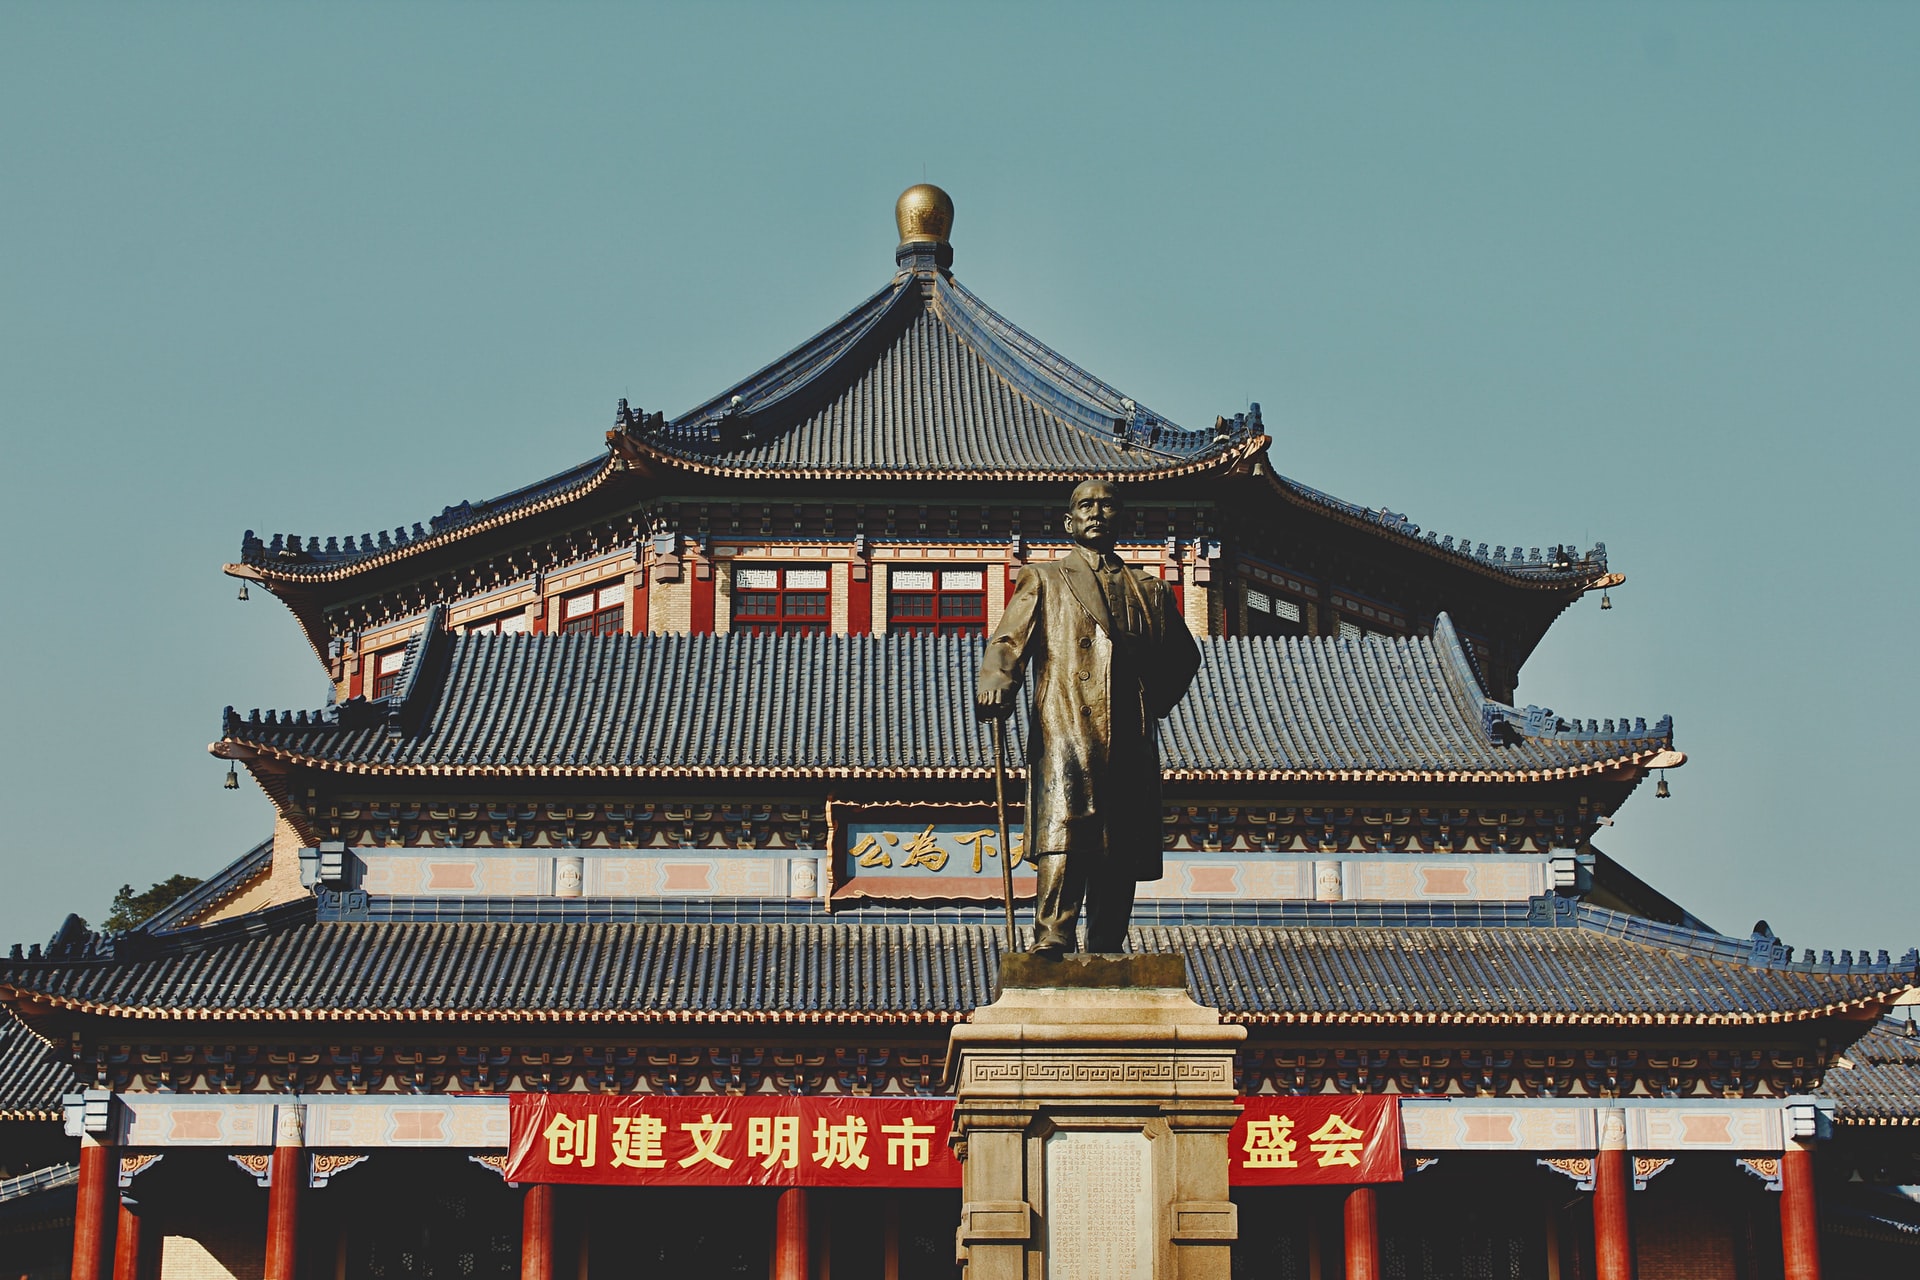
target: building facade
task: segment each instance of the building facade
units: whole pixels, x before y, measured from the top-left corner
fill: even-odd
[[[1120,555],[1168,583],[1204,652],[1196,686],[1163,726],[1165,878],[1141,886],[1130,948],[1184,956],[1193,997],[1246,1030],[1235,1085],[1258,1123],[1277,1124],[1287,1099],[1362,1098],[1393,1113],[1395,1176],[1382,1184],[1267,1185],[1277,1148],[1241,1144],[1236,1276],[1813,1276],[1863,1258],[1920,1259],[1897,1186],[1912,1184],[1920,1092],[1907,1024],[1881,1021],[1916,981],[1917,953],[1797,953],[1766,930],[1721,936],[1595,846],[1632,790],[1686,762],[1667,717],[1576,717],[1513,702],[1522,665],[1561,610],[1622,584],[1601,545],[1480,543],[1334,498],[1279,474],[1257,404],[1189,430],[1144,407],[1004,319],[952,274],[951,202],[926,186],[902,196],[894,271],[880,290],[794,350],[677,418],[620,403],[601,453],[536,485],[373,535],[246,534],[230,574],[292,610],[333,687],[325,708],[224,714],[211,750],[273,799],[272,836],[133,932],[101,937],[74,926],[0,965],[14,1148],[78,1139],[70,1170],[26,1153],[19,1218],[72,1243],[75,1277],[578,1275],[957,1276],[968,1252],[959,1193],[880,1140],[882,1128],[942,1114],[949,1031],[996,992],[1002,857],[1030,896],[1020,840],[998,847],[990,738],[970,714],[979,651],[1023,568],[1065,554],[1064,495],[1083,478],[1113,479],[1127,499]],[[608,1107],[606,1134],[564,1111],[539,1131],[566,1180],[529,1180],[523,1117],[551,1098]]]

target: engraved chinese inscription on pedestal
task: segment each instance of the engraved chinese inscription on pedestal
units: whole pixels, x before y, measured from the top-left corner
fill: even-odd
[[[1154,1238],[1149,1139],[1139,1132],[1062,1132],[1047,1137],[1045,1148],[1046,1273],[1050,1280],[1152,1280]]]

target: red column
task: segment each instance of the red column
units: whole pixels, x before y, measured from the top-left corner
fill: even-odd
[[[1821,1268],[1811,1146],[1798,1140],[1790,1140],[1782,1158],[1781,1217],[1785,1280],[1821,1280]]]
[[[300,1197],[305,1176],[304,1147],[285,1145],[274,1148],[270,1170],[268,1222],[264,1272],[265,1280],[295,1280],[297,1259]]]
[[[123,1200],[119,1206],[113,1269],[113,1280],[141,1280],[142,1219]]]
[[[806,1190],[799,1188],[790,1188],[780,1192],[776,1210],[773,1280],[808,1280],[809,1246],[808,1239],[809,1217]]]
[[[1381,1270],[1377,1213],[1377,1193],[1372,1186],[1356,1186],[1347,1193],[1344,1206],[1345,1280],[1379,1280],[1383,1274]]]
[[[688,576],[689,606],[689,632],[696,634],[714,633],[716,626],[716,595],[715,566],[711,560],[688,555],[685,570]]]
[[[847,633],[851,635],[864,635],[872,633],[872,599],[873,595],[872,568],[867,562],[855,560],[848,568]]]
[[[550,1184],[532,1184],[527,1187],[523,1203],[522,1280],[553,1280],[554,1240],[554,1186]]]
[[[275,1143],[269,1171],[269,1207],[264,1272],[265,1280],[295,1280],[298,1255],[298,1233],[300,1201],[307,1175],[306,1151],[304,1145],[304,1106],[295,1102],[276,1106],[275,1123]]]
[[[1631,1240],[1628,1201],[1629,1189],[1624,1110],[1613,1109],[1600,1112],[1601,1140],[1595,1168],[1594,1217],[1596,1280],[1633,1280],[1635,1271]]]
[[[116,1149],[83,1135],[78,1170],[79,1179],[75,1211],[72,1280],[104,1280],[109,1210],[113,1202],[117,1176]]]

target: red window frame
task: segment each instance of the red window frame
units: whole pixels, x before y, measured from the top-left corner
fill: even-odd
[[[831,626],[831,575],[824,566],[779,567],[755,565],[736,568],[731,594],[731,629],[746,634],[828,634]],[[798,587],[789,581],[795,575],[802,575]]]
[[[561,634],[613,635],[623,633],[629,592],[625,581],[614,581],[561,596],[558,612],[558,629]]]
[[[986,568],[943,567],[929,570],[892,569],[888,580],[887,629],[889,634],[916,635],[984,635],[987,629]],[[928,575],[925,586],[914,579],[919,573]],[[906,588],[899,585],[903,577],[915,584]],[[956,578],[966,580],[966,585],[948,585]]]
[[[372,698],[379,699],[392,696],[396,691],[400,678],[404,674],[407,645],[403,644],[382,650],[371,655],[368,668],[371,678]],[[389,666],[387,659],[393,660]]]

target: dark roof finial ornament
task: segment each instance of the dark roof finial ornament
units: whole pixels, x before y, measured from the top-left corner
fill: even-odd
[[[903,270],[946,270],[952,264],[952,250],[949,242],[954,216],[953,202],[945,191],[931,184],[919,183],[907,188],[897,199],[895,213],[900,242],[895,259]]]

